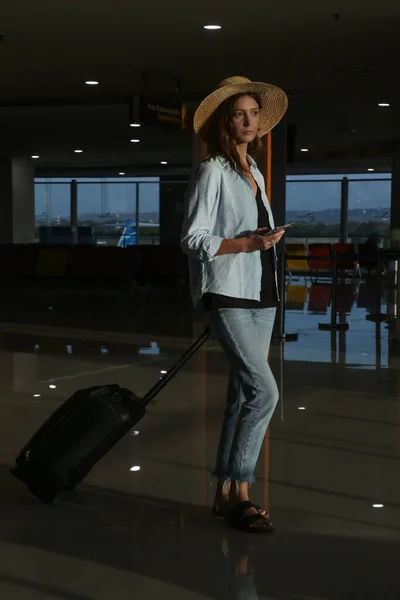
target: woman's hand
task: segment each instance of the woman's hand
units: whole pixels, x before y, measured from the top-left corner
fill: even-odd
[[[269,249],[278,243],[281,239],[285,232],[284,230],[278,231],[269,235],[266,233],[269,231],[268,228],[261,228],[249,234],[246,239],[247,252],[260,251]]]
[[[267,228],[262,228],[250,233],[249,236],[232,239],[223,239],[219,249],[216,254],[216,256],[244,252],[251,252],[263,250],[267,250],[278,243],[284,234],[284,230],[280,230],[270,235],[266,235],[264,234],[270,230]]]

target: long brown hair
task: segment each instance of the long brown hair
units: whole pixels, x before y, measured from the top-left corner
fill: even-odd
[[[208,135],[209,137],[207,146],[208,154],[208,158],[218,155],[223,155],[228,161],[233,169],[235,168],[242,172],[245,170],[241,162],[237,149],[236,144],[231,135],[231,121],[238,99],[242,97],[248,96],[254,99],[261,110],[262,104],[261,98],[258,94],[250,93],[241,93],[233,96],[221,103],[210,119],[208,126]],[[252,157],[257,155],[263,148],[262,142],[258,134],[255,139],[248,144],[248,152]]]

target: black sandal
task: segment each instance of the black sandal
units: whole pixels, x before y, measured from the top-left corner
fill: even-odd
[[[225,514],[225,519],[231,527],[250,533],[268,533],[273,531],[274,527],[268,517],[263,516],[260,514],[246,514],[246,511],[250,508],[255,508],[253,504],[249,501],[245,501],[229,509]]]
[[[225,518],[226,513],[230,510],[229,507],[229,502],[227,501],[222,503],[221,504],[221,505],[217,507],[213,506],[212,511],[212,516],[218,518]],[[252,506],[265,518],[269,519],[269,515],[268,514],[263,507],[253,504]],[[266,514],[262,515],[262,513],[264,510]]]

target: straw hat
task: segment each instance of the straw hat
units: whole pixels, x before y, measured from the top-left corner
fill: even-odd
[[[270,84],[259,82],[254,82],[244,77],[236,76],[225,79],[221,82],[215,91],[206,97],[199,106],[194,116],[194,129],[201,139],[208,142],[208,121],[220,104],[232,96],[241,93],[254,93],[260,96],[262,103],[262,107],[260,113],[260,121],[259,136],[261,137],[265,135],[269,132],[277,125],[284,115],[287,109],[288,101],[286,94],[279,88]]]

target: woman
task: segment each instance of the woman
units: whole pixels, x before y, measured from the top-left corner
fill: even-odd
[[[228,359],[231,369],[228,387],[226,409],[213,476],[218,479],[213,515],[224,516],[233,527],[254,532],[265,532],[274,529],[267,513],[249,501],[249,486],[254,479],[254,470],[266,431],[278,400],[278,390],[267,360],[278,299],[275,246],[283,236],[283,231],[266,235],[275,226],[264,188],[264,180],[252,157],[261,147],[260,138],[272,129],[282,118],[287,108],[287,98],[283,91],[269,84],[255,83],[243,77],[233,77],[223,81],[218,88],[201,103],[194,117],[194,131],[207,143],[209,155],[196,172],[187,193],[181,244],[188,256],[192,298],[195,305],[202,305],[209,313],[212,328]]]

